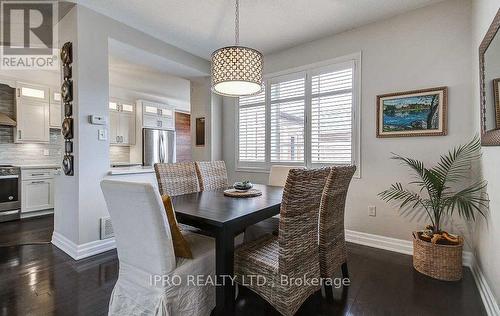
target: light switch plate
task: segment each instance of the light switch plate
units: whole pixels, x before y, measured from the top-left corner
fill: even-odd
[[[45,156],[49,156],[50,155],[49,150],[50,149],[43,149],[43,155]]]
[[[98,140],[102,141],[106,141],[107,139],[107,130],[105,129],[99,129],[98,132]]]

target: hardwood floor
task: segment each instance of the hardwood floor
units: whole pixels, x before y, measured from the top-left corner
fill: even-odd
[[[411,264],[411,257],[404,255],[349,243],[349,269],[351,284],[346,291],[334,290],[335,300],[324,300],[319,292],[309,298],[299,311],[298,315],[454,315],[486,315],[480,296],[469,269],[465,269],[464,278],[461,282],[443,282],[431,279],[414,271]],[[0,316],[27,315],[106,315],[110,295],[118,274],[118,262],[115,250],[76,262],[57,248],[49,244],[0,247]],[[24,222],[0,223],[0,244],[11,243],[17,238],[26,242],[49,240],[52,230],[52,217],[45,217]],[[252,292],[243,288],[237,301],[236,308],[237,315],[280,315],[263,300]]]
[[[15,221],[0,223],[0,246],[23,244],[27,243],[50,242],[52,237],[53,225],[54,220],[53,215],[48,215],[40,217],[31,218]]]

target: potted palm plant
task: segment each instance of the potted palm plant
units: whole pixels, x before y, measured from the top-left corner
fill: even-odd
[[[485,181],[480,181],[469,184],[471,163],[481,157],[481,146],[479,138],[475,137],[471,142],[457,147],[442,156],[436,166],[427,169],[421,161],[394,154],[392,159],[397,160],[411,169],[415,175],[415,179],[411,183],[417,190],[406,188],[400,183],[392,184],[390,188],[380,193],[379,197],[386,202],[397,201],[401,210],[409,208],[413,212],[424,212],[431,223],[423,231],[413,232],[413,240],[414,250],[413,263],[416,270],[424,274],[440,280],[454,281],[462,279],[462,258],[463,238],[443,231],[443,220],[456,214],[466,220],[474,220],[479,214],[483,216],[488,208],[488,200],[484,195]]]

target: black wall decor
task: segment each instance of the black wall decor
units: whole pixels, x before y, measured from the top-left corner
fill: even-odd
[[[62,168],[65,175],[69,176],[73,176],[74,174],[74,157],[70,154],[65,154],[64,158],[63,159]]]
[[[62,133],[63,135],[66,140],[72,140],[74,136],[73,131],[73,119],[69,117],[65,117],[62,123]]]
[[[72,71],[72,67],[71,65],[73,61],[72,46],[72,42],[66,42],[61,49],[61,59],[63,64],[62,66],[63,82],[61,86],[61,93],[64,104],[64,111],[65,117],[62,123],[62,133],[65,139],[65,154],[63,158],[62,166],[64,174],[68,176],[74,176],[74,156],[72,155],[73,151],[73,117],[72,119],[73,111],[73,92]]]

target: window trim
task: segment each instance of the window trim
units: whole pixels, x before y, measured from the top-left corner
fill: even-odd
[[[235,101],[236,109],[235,113],[236,131],[234,158],[235,158],[237,172],[264,173],[268,173],[272,165],[305,166],[309,168],[313,168],[330,166],[333,164],[323,163],[311,163],[311,106],[306,106],[305,109],[304,139],[305,161],[297,163],[287,162],[271,163],[270,156],[271,156],[270,147],[271,136],[270,129],[271,122],[269,110],[270,100],[270,83],[278,77],[282,78],[298,76],[302,73],[306,73],[306,105],[311,103],[311,75],[328,68],[335,69],[343,66],[341,64],[354,63],[352,94],[353,98],[352,121],[352,148],[353,162],[357,167],[354,178],[361,178],[361,85],[362,51],[355,53],[319,62],[289,69],[264,75],[264,82],[266,86],[265,104],[266,106],[266,118],[265,127],[266,131],[265,146],[265,162],[255,162],[239,161],[239,98]]]

